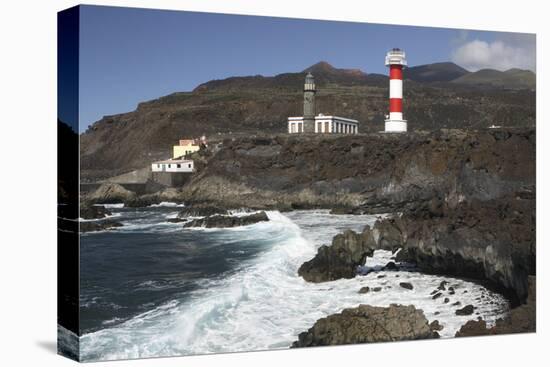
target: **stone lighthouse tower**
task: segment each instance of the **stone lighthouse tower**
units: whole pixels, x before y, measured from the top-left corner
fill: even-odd
[[[304,102],[303,125],[303,133],[315,133],[315,94],[316,92],[314,78],[312,74],[308,72],[305,79],[304,90]]]

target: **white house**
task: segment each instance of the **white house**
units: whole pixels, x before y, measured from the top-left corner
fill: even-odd
[[[351,119],[335,116],[325,116],[320,114],[315,117],[315,133],[321,133],[358,134],[358,120]],[[304,130],[303,125],[303,117],[288,117],[288,133],[292,134],[295,133],[303,133]]]
[[[194,169],[194,165],[193,160],[175,159],[153,162],[151,168],[153,172],[172,172],[176,173],[181,172],[191,173]]]

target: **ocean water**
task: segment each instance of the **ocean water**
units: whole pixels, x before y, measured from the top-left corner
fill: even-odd
[[[181,223],[171,223],[166,220],[177,216],[178,208],[165,204],[157,207],[139,209],[111,208],[124,226],[111,231],[86,234],[81,239],[81,312],[82,334],[80,338],[81,359],[89,361],[288,348],[301,332],[311,327],[317,319],[360,304],[384,306],[394,303],[415,306],[422,309],[429,321],[437,320],[445,328],[439,333],[443,337],[451,337],[467,320],[481,317],[491,324],[509,311],[509,304],[505,298],[477,284],[461,279],[423,274],[414,270],[380,271],[393,254],[377,250],[364,266],[372,271],[363,276],[318,284],[307,283],[296,274],[299,266],[314,256],[318,247],[331,242],[332,237],[346,229],[361,231],[366,224],[373,224],[377,216],[331,215],[326,210],[285,212],[268,212],[270,221],[243,227],[227,229],[183,229]],[[444,280],[456,289],[454,296],[445,291],[443,296],[433,301],[430,293]],[[471,304],[477,308],[472,316],[455,316],[455,309]],[[399,282],[411,282],[415,288],[410,291],[399,286]],[[369,285],[371,292],[359,295],[358,289]],[[376,287],[382,288],[379,292],[372,291]],[[458,301],[461,306],[451,306]]]

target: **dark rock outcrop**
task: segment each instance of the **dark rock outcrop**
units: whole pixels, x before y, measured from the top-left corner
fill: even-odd
[[[388,307],[376,307],[368,305],[361,305],[355,308],[346,309],[339,313],[317,320],[311,329],[298,335],[298,341],[293,342],[292,347],[302,347],[335,345],[394,341],[439,338],[438,334],[431,329],[422,310],[418,310],[413,306],[392,305]]]
[[[367,286],[363,286],[365,287],[360,288],[358,292],[360,294],[365,294],[369,292],[370,290],[371,289]]]
[[[532,332],[536,332],[536,277],[530,275],[529,280],[528,297],[526,303],[511,310],[506,318],[497,320],[496,324],[489,328],[484,320],[470,320],[460,328],[460,330],[454,335],[458,337],[490,335]]]
[[[114,183],[105,183],[100,186],[93,192],[86,197],[86,201],[91,204],[96,203],[101,203],[105,204],[110,203],[121,203],[130,202],[136,199],[137,195],[133,192],[126,189],[122,186],[118,184]]]
[[[105,208],[105,207],[97,205],[81,205],[80,208],[80,218],[87,219],[99,219],[104,218],[110,215],[112,215],[112,212]]]
[[[334,238],[332,246],[322,246],[315,257],[301,266],[299,273],[308,281],[322,281],[353,277],[357,266],[364,264],[366,256],[371,256],[374,250],[380,249],[394,251],[402,249],[396,256],[396,260],[414,263],[422,272],[451,275],[487,280],[507,291],[519,301],[526,300],[528,276],[535,274],[535,196],[529,189],[499,198],[483,201],[475,200],[450,204],[448,200],[432,199],[432,204],[436,201],[442,201],[439,205],[420,206],[398,215],[377,221],[373,227],[366,226],[362,233],[348,231]],[[445,283],[438,288],[445,289]],[[434,212],[434,207],[440,208]],[[312,278],[309,274],[316,274]]]
[[[414,289],[413,288],[413,285],[411,283],[407,282],[402,282],[398,284],[403,288],[410,290]]]
[[[331,246],[321,246],[313,259],[304,263],[299,269],[297,273],[307,281],[312,282],[321,282],[345,278],[353,278],[356,274],[357,267],[364,264],[367,256],[372,253],[365,244],[364,242],[355,232],[348,230],[341,234],[336,235],[333,239]]]
[[[206,204],[196,204],[189,206],[187,206],[181,210],[178,214],[178,218],[193,217],[204,217],[216,215],[227,215],[228,213],[227,209],[222,208],[218,206]]]
[[[434,217],[444,214],[444,204],[455,205],[461,201],[494,199],[535,185],[535,131],[523,129],[490,129],[477,131],[445,130],[429,132],[416,131],[406,134],[372,134],[345,136],[321,134],[313,135],[291,135],[244,137],[222,140],[204,166],[181,190],[181,201],[192,203],[206,202],[225,208],[241,207],[243,203],[258,209],[297,209],[330,208],[339,213],[385,213],[410,210],[425,207]]]
[[[90,232],[102,231],[119,227],[123,226],[121,223],[113,220],[99,220],[97,221],[87,221],[79,223],[79,229],[81,233]]]
[[[440,325],[438,320],[435,320],[429,324],[430,329],[433,331],[441,331],[444,327],[441,325]]]
[[[226,228],[231,227],[244,226],[253,224],[264,221],[270,221],[266,213],[264,211],[248,215],[240,216],[215,215],[198,219],[192,220],[184,224],[184,228],[193,227],[218,228]]]
[[[467,305],[462,308],[455,311],[455,314],[460,316],[469,315],[473,314],[474,310],[474,306],[472,305]]]

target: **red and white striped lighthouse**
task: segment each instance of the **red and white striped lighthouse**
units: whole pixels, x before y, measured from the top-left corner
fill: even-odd
[[[407,132],[407,121],[403,119],[402,101],[403,95],[403,69],[407,64],[405,54],[406,53],[398,48],[394,48],[386,54],[385,61],[385,65],[389,66],[390,72],[389,99],[390,97],[390,110],[388,118],[385,121],[385,132]]]

